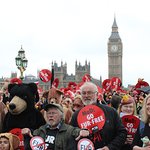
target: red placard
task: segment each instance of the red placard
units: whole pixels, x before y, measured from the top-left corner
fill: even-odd
[[[51,71],[47,69],[44,69],[40,71],[39,74],[40,79],[44,82],[49,82],[51,80],[52,76],[52,75]]]
[[[23,136],[21,132],[22,129],[19,128],[15,128],[9,131],[9,132],[13,134],[18,136],[20,140],[19,148],[20,150],[24,150],[24,143]]]
[[[103,110],[99,107],[95,105],[88,105],[84,107],[83,107],[79,112],[77,119],[78,124],[80,128],[85,128],[89,130],[90,132],[91,133],[96,132],[101,129],[102,129],[105,123],[105,116]]]
[[[84,139],[79,140],[78,145],[78,150],[94,150],[94,145],[92,141],[86,138],[82,138]]]
[[[118,91],[121,87],[121,83],[122,84],[120,79],[118,77],[114,77],[112,78],[111,79],[111,89],[116,90],[114,91]]]
[[[136,132],[140,122],[140,119],[133,115],[124,115],[122,118],[122,122],[124,125],[128,133],[128,136],[129,134],[131,138],[134,138],[134,136]]]
[[[111,87],[111,80],[109,79],[105,79],[102,84],[102,86],[105,92],[106,91],[110,91]]]

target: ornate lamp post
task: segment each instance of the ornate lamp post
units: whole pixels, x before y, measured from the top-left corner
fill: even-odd
[[[15,59],[17,68],[19,69],[21,74],[20,79],[23,80],[24,78],[23,73],[26,69],[27,67],[28,61],[25,57],[25,52],[22,48],[22,45],[21,48],[18,52],[18,54],[16,58]]]

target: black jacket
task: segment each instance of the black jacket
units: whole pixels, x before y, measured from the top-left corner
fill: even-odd
[[[98,131],[101,136],[103,144],[104,145],[99,145],[99,143],[94,143],[95,149],[104,147],[102,146],[106,146],[110,149],[108,150],[121,150],[121,148],[124,144],[126,140],[127,132],[123,125],[121,120],[116,110],[112,108],[102,104],[97,103],[96,105],[100,107],[104,112],[105,116],[105,123],[101,131]],[[78,127],[77,118],[77,116],[80,110],[76,112],[75,112],[72,117],[71,121],[71,125],[76,126]]]

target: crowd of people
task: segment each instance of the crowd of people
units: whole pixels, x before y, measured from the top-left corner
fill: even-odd
[[[108,92],[106,91],[103,93],[99,93],[98,86],[92,82],[88,81],[83,83],[79,88],[78,92],[74,93],[74,96],[66,95],[59,89],[55,87],[51,87],[48,91],[44,91],[40,98],[35,100],[35,107],[44,117],[46,123],[41,126],[34,131],[28,128],[22,128],[21,132],[23,136],[28,135],[32,140],[35,136],[37,141],[40,136],[44,141],[40,144],[41,148],[49,150],[133,150],[150,150],[150,94],[142,92],[136,92],[132,89],[133,90],[126,91],[126,93],[121,93],[113,90]],[[3,121],[7,112],[8,112],[7,105],[9,105],[9,94],[5,86],[5,91],[1,93],[0,110],[0,150],[19,150],[19,137],[10,133],[4,133],[2,129],[3,127]],[[90,140],[94,147],[85,145],[81,148],[79,144],[80,139],[86,139]],[[34,145],[33,148],[30,141],[30,149],[34,149]]]

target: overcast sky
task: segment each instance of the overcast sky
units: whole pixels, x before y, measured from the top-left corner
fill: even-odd
[[[28,59],[28,65],[27,70],[23,73],[26,75],[30,74],[37,75],[37,69],[50,69],[51,63],[52,61],[56,61],[60,67],[61,61],[68,63],[67,64],[68,70],[68,74],[75,74],[75,61],[81,62],[81,66],[85,64],[85,60],[90,61],[91,65],[91,76],[94,78],[99,79],[101,75],[103,80],[108,78],[108,64],[107,43],[112,31],[112,25],[114,20],[114,16],[116,16],[116,20],[118,27],[119,34],[122,40],[123,46],[123,83],[125,86],[129,84],[136,84],[139,77],[142,78],[150,84],[150,72],[149,68],[150,50],[150,17],[149,0],[0,0],[0,50],[1,54],[0,65],[0,77],[10,77],[11,72],[17,72],[19,77],[20,73],[15,64],[15,59],[22,44],[22,46],[25,51],[26,58]]]

